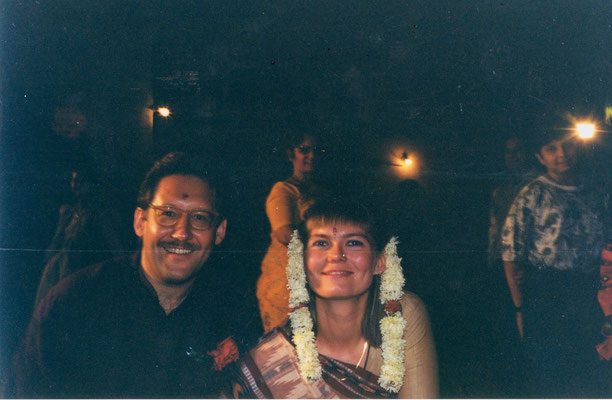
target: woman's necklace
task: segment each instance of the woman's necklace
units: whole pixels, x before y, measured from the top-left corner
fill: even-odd
[[[358,362],[353,370],[354,373],[359,367],[366,354],[369,353],[369,345],[367,341],[367,339],[364,344],[362,352]],[[367,363],[367,358],[366,356],[366,360],[364,364],[363,368],[364,370]],[[347,379],[348,378],[344,377],[338,380],[343,381]]]
[[[364,344],[362,352],[358,362],[356,365],[355,370],[359,367],[361,363],[364,358],[364,356],[369,347],[367,340],[366,340]],[[364,367],[362,368],[365,368],[365,364],[367,363],[367,359],[366,357],[366,362],[364,362]]]

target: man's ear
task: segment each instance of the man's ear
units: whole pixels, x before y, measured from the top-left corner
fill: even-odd
[[[537,159],[540,163],[541,164],[544,166],[546,165],[544,164],[542,156],[538,153],[537,153],[535,154]]]
[[[144,221],[146,221],[146,211],[139,207],[135,208],[133,225],[135,233],[138,237],[142,237],[144,233]]]
[[[215,245],[219,245],[223,240],[225,236],[227,224],[227,219],[224,219],[218,226],[216,230],[215,241]]]
[[[292,161],[294,158],[294,149],[292,148],[286,150],[286,154],[289,161]]]
[[[380,253],[377,258],[376,263],[373,274],[375,275],[379,275],[383,273],[385,271],[386,267],[386,259],[384,253]]]

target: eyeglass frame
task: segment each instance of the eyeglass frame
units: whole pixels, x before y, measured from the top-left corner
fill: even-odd
[[[324,152],[324,149],[317,146],[310,146],[298,145],[300,146],[295,146],[295,150],[296,148],[302,155],[306,155],[310,153],[311,152],[315,153],[320,152]]]
[[[157,214],[154,214],[154,218],[156,222],[161,226],[168,227],[175,226],[185,213],[187,213],[190,228],[200,231],[208,231],[212,229],[217,227],[219,223],[223,218],[221,214],[205,209],[199,208],[188,210],[183,209],[179,207],[171,205],[155,205],[151,203],[147,203],[149,207],[155,210],[160,211],[171,209],[180,211],[181,213],[179,217],[175,223],[169,225],[160,223],[158,220]],[[205,212],[211,214],[213,217],[210,227],[203,229],[195,227],[191,222],[190,215],[194,212]]]

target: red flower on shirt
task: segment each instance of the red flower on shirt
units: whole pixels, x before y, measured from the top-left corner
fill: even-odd
[[[222,341],[217,345],[217,349],[208,352],[206,353],[213,357],[215,363],[214,368],[218,371],[222,370],[225,366],[239,359],[239,352],[238,348],[236,344],[230,336]]]

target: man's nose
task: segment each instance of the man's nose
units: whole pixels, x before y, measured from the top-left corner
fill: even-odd
[[[184,240],[191,238],[191,228],[189,220],[189,215],[185,212],[179,219],[173,227],[172,237],[177,239]]]
[[[559,146],[557,151],[557,155],[560,157],[565,157],[566,155],[566,148],[563,146]]]

